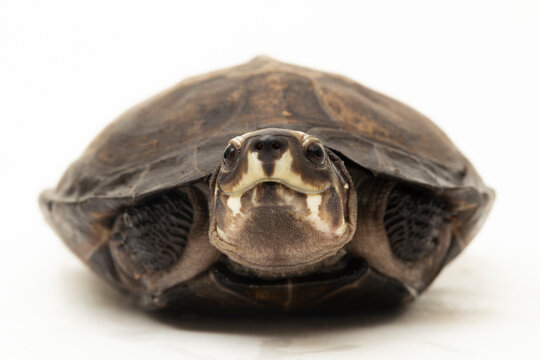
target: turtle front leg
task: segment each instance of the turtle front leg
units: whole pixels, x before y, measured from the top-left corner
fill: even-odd
[[[208,237],[208,211],[207,198],[201,190],[194,187],[186,187],[181,190],[172,191],[151,199],[139,205],[127,208],[116,220],[109,244],[112,257],[120,278],[130,290],[139,295],[141,302],[147,306],[157,306],[152,302],[165,290],[195,277],[205,271],[217,261],[221,254],[210,243]]]
[[[380,179],[368,177],[358,185],[358,221],[357,230],[348,248],[351,253],[366,260],[373,269],[391,278],[397,279],[407,287],[412,294],[419,294],[428,286],[442,268],[452,241],[451,209],[430,190]]]

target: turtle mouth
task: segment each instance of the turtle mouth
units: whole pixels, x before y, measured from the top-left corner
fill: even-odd
[[[351,256],[347,254],[336,263],[328,267],[321,268],[310,273],[297,276],[290,276],[271,279],[263,278],[239,266],[226,257],[216,264],[212,272],[218,282],[228,287],[267,288],[276,288],[285,286],[304,285],[309,285],[313,286],[329,284],[346,283],[353,281],[363,276],[368,271],[368,264],[364,259]]]
[[[311,195],[312,194],[320,194],[325,192],[333,185],[329,182],[324,188],[314,189],[307,186],[303,187],[292,183],[286,179],[275,177],[263,177],[256,180],[241,188],[234,191],[225,191],[220,185],[219,187],[223,194],[230,196],[238,196],[243,194],[253,189],[259,185],[268,186],[283,185],[289,189],[301,194]]]

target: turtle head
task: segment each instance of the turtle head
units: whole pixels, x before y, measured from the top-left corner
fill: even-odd
[[[212,195],[210,209],[210,242],[227,256],[233,265],[261,277],[274,278],[304,274],[337,261],[345,252],[342,248],[352,239],[356,226],[356,194],[350,177],[341,160],[323,145],[320,140],[302,132],[292,130],[268,128],[244,134],[231,139],[223,154],[223,162],[211,179]]]

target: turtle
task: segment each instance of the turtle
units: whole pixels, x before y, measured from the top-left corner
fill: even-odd
[[[145,309],[177,309],[181,311],[287,311],[309,309],[361,308],[370,305],[394,305],[408,303],[424,291],[444,267],[462,251],[480,229],[493,203],[494,193],[446,135],[425,116],[398,101],[344,77],[259,56],[248,63],[187,79],[127,111],[103,130],[67,170],[55,188],[42,192],[38,201],[48,223],[75,254],[109,284],[127,294]]]

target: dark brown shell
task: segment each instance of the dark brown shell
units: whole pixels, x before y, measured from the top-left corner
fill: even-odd
[[[97,247],[108,240],[108,220],[115,216],[120,207],[135,203],[145,196],[170,188],[195,181],[210,174],[221,161],[222,153],[229,139],[245,132],[268,127],[281,127],[304,131],[321,139],[325,145],[372,172],[428,187],[440,193],[455,205],[458,220],[455,232],[453,254],[457,253],[473,236],[491,203],[493,192],[485,186],[472,166],[442,131],[423,115],[403,104],[344,77],[282,63],[262,57],[240,66],[189,79],[131,109],[110,125],[95,139],[81,157],[68,169],[56,189],[42,194],[41,203],[50,222],[76,253],[86,260]]]

